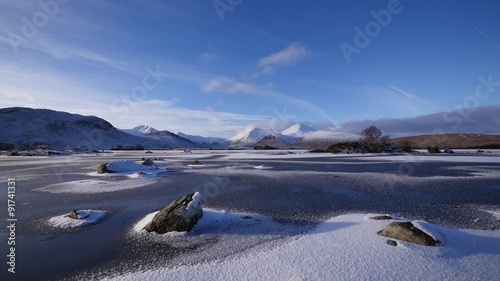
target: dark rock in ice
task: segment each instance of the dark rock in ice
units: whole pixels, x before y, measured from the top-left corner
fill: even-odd
[[[390,240],[390,239],[386,241],[386,243],[392,246],[397,246],[397,242],[393,240]]]
[[[155,165],[154,161],[150,158],[146,158],[142,163],[142,165],[149,166],[155,166]]]
[[[194,162],[190,165],[204,165],[204,163],[203,162],[199,160],[197,160],[193,161]]]
[[[72,210],[69,214],[68,217],[70,218],[79,220],[80,219],[79,215],[78,215],[76,210]]]
[[[370,218],[370,219],[375,220],[390,220],[394,219],[390,216],[385,215],[381,215],[379,216],[375,216]]]
[[[428,246],[437,246],[440,242],[413,225],[411,222],[392,222],[383,230],[377,233],[380,235],[386,237],[404,241],[417,244]]]
[[[199,193],[196,193],[187,195],[176,200],[171,203],[158,212],[153,219],[144,229],[150,232],[154,232],[161,234],[174,231],[181,232],[185,231],[189,232],[203,216],[203,210]]]
[[[79,211],[73,210],[66,216],[72,219],[81,220],[86,218],[90,216],[88,215],[83,217],[78,214],[78,212]]]
[[[107,165],[109,162],[102,164],[98,167],[98,169],[97,173],[100,174],[106,173],[110,173],[113,171],[108,170]]]

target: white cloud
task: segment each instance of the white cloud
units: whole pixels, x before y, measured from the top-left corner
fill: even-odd
[[[275,67],[287,65],[292,65],[304,59],[308,54],[307,49],[303,46],[294,44],[289,46],[286,48],[276,53],[270,55],[261,59],[258,63],[258,67],[262,69],[262,74],[268,74],[272,73]]]
[[[420,115],[436,111],[437,107],[428,101],[416,95],[392,86],[382,88],[376,87],[372,93],[374,98],[378,100],[378,103],[383,103],[385,107],[401,113],[407,115]]]
[[[206,51],[200,55],[200,58],[201,62],[208,64],[214,62],[216,62],[220,60],[220,57],[215,53],[210,51]]]
[[[435,108],[435,107],[433,104],[426,100],[416,95],[405,91],[400,89],[393,86],[389,86],[389,88],[401,94],[406,98],[409,100],[415,101],[422,104],[426,104],[430,107]]]
[[[210,108],[203,110],[196,110],[177,106],[175,101],[159,100],[147,100],[132,104],[126,114],[121,114],[114,113],[108,108],[99,108],[90,110],[86,113],[96,115],[109,121],[115,126],[119,128],[131,128],[137,125],[144,124],[151,126],[157,129],[170,130],[168,131],[208,136],[229,137],[248,122],[253,122],[266,119],[268,116],[257,116],[216,111]]]
[[[246,83],[240,82],[234,78],[225,76],[219,76],[207,82],[200,87],[200,90],[204,92],[213,92],[234,93],[251,93],[256,91],[256,86]]]
[[[68,59],[77,60],[85,60],[102,64],[112,68],[132,73],[136,73],[138,71],[136,69],[124,62],[113,59],[108,56],[93,51],[81,49],[81,48],[73,46],[65,45],[59,42],[53,42],[40,36],[35,39],[33,43],[34,44],[30,44],[30,48],[40,51],[46,52],[55,58],[59,60],[64,60]]]
[[[247,115],[228,112],[223,112],[208,108],[199,110],[186,108],[178,106],[179,101],[176,97],[168,100],[161,100],[149,98],[137,101],[121,93],[107,92],[97,87],[80,83],[68,75],[48,71],[44,72],[23,70],[20,66],[6,64],[0,70],[0,107],[20,107],[43,108],[85,115],[93,115],[106,119],[118,128],[131,128],[137,125],[146,124],[159,129],[163,129],[175,132],[181,131],[190,134],[229,137],[248,122],[253,122],[266,119],[268,116]]]
[[[421,115],[439,111],[439,107],[431,102],[421,97],[406,90],[389,85],[381,85],[380,81],[377,84],[360,81],[357,85],[324,85],[323,87],[335,93],[343,98],[343,104],[346,106],[340,110],[345,110],[349,107],[349,111],[344,111],[348,114],[354,115],[358,118],[373,118],[373,116],[390,116],[395,118]],[[322,85],[315,82],[312,82],[317,85]]]

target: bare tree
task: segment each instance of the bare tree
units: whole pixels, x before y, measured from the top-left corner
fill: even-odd
[[[375,153],[383,152],[387,144],[388,136],[383,136],[381,130],[375,126],[370,126],[361,132],[361,137],[360,142],[361,146],[366,152]]]

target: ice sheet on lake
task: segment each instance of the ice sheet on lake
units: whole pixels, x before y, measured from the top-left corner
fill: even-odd
[[[252,167],[255,169],[262,170],[272,169],[272,167],[270,166],[263,165],[260,165]]]
[[[163,167],[159,167],[155,164],[149,166],[140,164],[130,160],[126,160],[122,161],[109,162],[106,167],[113,172],[109,173],[98,174],[97,172],[92,172],[87,175],[94,176],[108,177],[111,176],[126,176],[130,178],[150,178],[157,177],[158,175],[167,171],[167,169]]]
[[[145,187],[152,184],[156,183],[156,180],[152,179],[132,179],[119,181],[103,180],[95,180],[92,179],[88,180],[83,180],[64,182],[59,183],[46,186],[36,190],[45,192],[56,193],[76,193],[80,194],[91,193],[95,193],[112,192],[125,190],[129,189]]]
[[[445,154],[441,155],[425,155],[427,154],[415,155],[410,154],[398,155],[391,154],[382,156],[375,154],[368,156],[356,157],[356,160],[373,161],[386,161],[409,162],[418,162],[429,161],[448,162],[471,163],[500,163],[500,155],[449,155]]]
[[[74,219],[69,217],[69,213],[62,215],[53,217],[48,220],[49,224],[56,228],[73,228],[86,226],[97,223],[101,219],[106,215],[106,211],[88,209],[90,210],[81,210],[77,211],[78,215],[83,219]]]

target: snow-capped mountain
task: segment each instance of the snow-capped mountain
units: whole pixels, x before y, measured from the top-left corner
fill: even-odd
[[[281,135],[278,131],[271,129],[265,129],[252,127],[248,127],[243,130],[239,132],[234,136],[230,138],[230,140],[232,144],[241,145],[250,145],[255,143],[259,141],[265,137],[269,135],[275,135],[277,138],[280,134]]]
[[[353,141],[359,139],[359,135],[341,132],[321,130],[314,129],[312,126],[300,123],[296,123],[282,131],[252,127],[248,127],[243,130],[230,139],[233,145],[257,145],[262,146],[267,145],[282,148],[294,146],[305,147],[320,147],[329,145],[333,142],[348,141]]]
[[[36,109],[17,107],[12,108],[4,108],[0,109],[0,142],[12,144],[18,149],[24,146],[45,145],[55,149],[71,149],[78,148],[82,150],[93,149],[108,149],[118,146],[134,146],[139,144],[147,148],[159,148],[192,147],[196,146],[190,141],[177,137],[169,139],[157,139],[135,136],[128,134],[117,129],[106,120],[93,116],[85,116],[44,109]]]
[[[214,146],[221,147],[225,147],[229,145],[229,141],[227,139],[216,137],[206,137],[195,135],[190,135],[180,132],[177,133],[178,136],[189,140],[197,144],[204,145],[202,146],[207,146],[216,147]]]
[[[154,133],[158,131],[154,128],[146,125],[140,125],[131,129],[122,129],[121,131],[132,135],[141,136],[148,134]]]
[[[146,125],[140,125],[131,129],[121,130],[129,134],[139,136],[146,137],[151,139],[164,140],[176,141],[182,143],[189,143],[196,144],[200,147],[209,147],[211,142],[209,141],[215,142],[219,140],[223,140],[225,139],[213,138],[206,138],[199,136],[192,136],[181,133],[176,134],[167,130],[158,130],[150,126]]]
[[[281,134],[289,136],[299,137],[303,137],[308,133],[316,131],[315,129],[309,126],[303,124],[297,123],[282,131]]]

